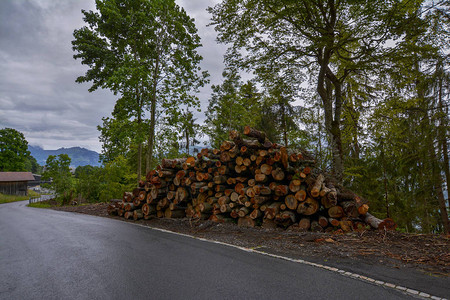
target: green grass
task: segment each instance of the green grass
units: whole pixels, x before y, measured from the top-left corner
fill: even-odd
[[[40,193],[37,192],[32,190],[28,190],[28,197],[36,197],[40,196]]]
[[[30,207],[41,208],[50,208],[53,206],[47,202],[36,202],[34,203],[33,203],[26,205]]]
[[[5,195],[0,193],[0,204],[13,202],[26,200],[29,199],[29,196],[21,196],[9,195]]]
[[[28,196],[7,195],[5,195],[0,193],[0,204],[13,202],[27,200],[31,197],[36,197],[40,194],[32,190],[28,190]]]

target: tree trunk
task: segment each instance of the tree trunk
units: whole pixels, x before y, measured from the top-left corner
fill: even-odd
[[[324,109],[325,127],[329,137],[332,153],[332,172],[338,183],[342,184],[344,166],[343,165],[343,159],[340,123],[342,107],[342,93],[341,89],[342,82],[333,73],[329,67],[334,47],[335,38],[334,35],[336,23],[336,9],[330,9],[326,22],[327,31],[322,33],[323,37],[327,39],[327,44],[318,50],[317,57],[319,68],[319,72],[317,86],[317,90],[320,97],[321,97]],[[333,115],[333,101],[335,105],[334,108],[334,118]]]
[[[255,222],[250,216],[247,216],[243,217],[239,217],[238,222],[238,226],[243,227],[255,227]]]
[[[278,181],[282,181],[285,177],[285,175],[284,171],[280,168],[275,168],[277,169],[273,169],[271,173],[274,180]]]
[[[450,166],[449,159],[448,140],[447,136],[449,113],[447,105],[445,112],[443,106],[443,91],[442,93],[443,87],[443,74],[439,76],[438,99],[438,108],[441,116],[440,118],[438,136],[441,143],[442,152],[443,156],[443,160],[444,164],[443,165],[444,173],[446,178],[447,192],[447,203],[450,207],[450,194],[449,196],[450,188]]]
[[[109,215],[118,215],[118,208],[116,208],[116,206],[112,204],[110,204],[109,206],[108,204],[107,211]]]
[[[320,196],[319,195],[322,187],[323,181],[324,183],[325,177],[321,174],[319,174],[311,190],[311,196],[316,198],[316,197]]]
[[[185,150],[186,148],[186,152],[189,156],[189,131],[187,127],[185,130],[186,147]]]
[[[137,112],[138,134],[138,140],[139,138],[138,147],[138,156],[137,161],[138,159],[137,168],[137,181],[138,187],[142,176],[142,149],[141,134],[140,129],[142,123],[142,119],[143,99],[142,90],[140,91],[138,86],[136,86],[135,90],[137,105]],[[146,171],[146,175],[147,173],[149,171]]]
[[[444,232],[448,234],[450,233],[450,222],[448,218],[446,203],[443,193],[442,187],[442,183],[441,170],[439,160],[436,154],[434,143],[434,139],[430,139],[430,144],[428,148],[431,160],[433,181],[434,187],[436,191],[438,200],[441,219],[443,226]],[[437,138],[442,137],[441,132],[442,132],[441,128],[443,119],[441,118],[438,130]],[[425,94],[422,89],[418,89],[418,96],[425,99]],[[433,126],[433,122],[429,116],[427,111],[426,116],[430,125]],[[442,101],[439,96],[439,108],[442,104]],[[443,144],[448,141],[444,138]],[[448,169],[448,165],[444,167]],[[444,171],[445,174],[445,168]]]
[[[435,152],[434,146],[430,144],[429,151],[432,161],[433,182],[437,195],[439,205],[439,209],[444,231],[446,234],[450,234],[450,222],[448,216],[447,209],[442,187],[442,179],[440,170],[439,166],[439,162]]]
[[[244,134],[250,137],[252,137],[257,138],[260,143],[263,144],[264,147],[268,148],[272,146],[272,143],[269,141],[265,132],[259,131],[249,126],[245,126],[244,129]]]
[[[133,219],[136,220],[141,219],[143,218],[143,214],[141,209],[136,209],[138,210],[134,210],[133,213]]]
[[[394,220],[388,218],[383,220],[377,218],[369,213],[368,212],[365,216],[364,221],[372,227],[376,229],[380,229],[393,230],[396,228],[396,224],[392,221]]]
[[[386,215],[387,219],[388,218],[390,217],[389,206],[388,193],[388,189],[387,182],[388,184],[386,173],[386,166],[384,152],[384,145],[382,141],[381,143],[381,155],[383,171],[383,176],[384,188],[385,196],[384,194],[385,199]]]
[[[177,209],[173,210],[170,210],[168,207],[164,212],[164,217],[167,218],[182,218],[186,215],[184,210]]]
[[[150,172],[150,168],[153,158],[153,153],[154,145],[156,118],[157,87],[159,75],[159,64],[160,56],[159,58],[159,51],[157,54],[154,73],[153,78],[152,95],[150,113],[151,117],[150,122],[150,126],[148,142],[148,154],[146,160],[146,172]]]

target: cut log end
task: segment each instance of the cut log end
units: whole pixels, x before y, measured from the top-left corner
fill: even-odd
[[[378,229],[385,230],[383,229],[390,230],[395,230],[397,226],[397,225],[394,221],[394,220],[390,218],[386,218],[379,224]]]
[[[378,219],[368,213],[369,207],[366,201],[340,185],[335,185],[332,179],[316,168],[314,159],[306,152],[271,143],[264,132],[245,126],[244,131],[245,136],[236,131],[232,131],[229,136],[232,141],[224,141],[219,149],[202,149],[200,153],[190,157],[177,159],[163,159],[159,166],[147,173],[146,181],[141,181],[133,191],[124,193],[122,199],[108,207],[108,214],[137,219],[159,217],[173,218],[182,217],[209,219],[216,222],[235,219],[239,226],[252,227],[256,225],[264,227],[282,227],[294,230],[307,230],[325,232],[334,230],[347,231],[367,228],[367,224],[374,228],[384,230],[393,230],[397,226],[392,219]]]

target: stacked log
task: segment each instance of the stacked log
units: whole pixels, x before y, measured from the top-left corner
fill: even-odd
[[[305,151],[290,149],[269,141],[265,133],[246,126],[243,135],[236,131],[230,131],[230,140],[223,142],[219,149],[203,149],[194,157],[171,159],[163,159],[159,166],[147,174],[145,182],[140,182],[139,187],[123,194],[122,201],[114,201],[108,208],[108,213],[129,219],[172,218],[180,218],[184,217],[210,220],[220,222],[235,220],[239,226],[283,227],[295,230],[332,231],[338,229],[348,231],[363,228],[367,225],[379,229],[393,229],[396,225],[391,219],[381,220],[367,213],[369,206],[362,198],[336,184],[330,176],[316,168],[314,159]]]

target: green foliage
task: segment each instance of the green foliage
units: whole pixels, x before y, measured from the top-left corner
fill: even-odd
[[[33,173],[34,174],[42,174],[43,170],[43,167],[39,165],[37,161],[33,156],[29,155],[26,160],[25,165],[25,170]]]
[[[35,158],[31,156],[28,150],[28,143],[22,133],[12,128],[0,129],[0,171],[5,172],[15,172],[28,171],[37,174],[42,174],[42,167],[37,162]]]
[[[166,126],[160,126],[156,129],[158,133],[156,137],[155,154],[154,158],[153,165],[157,165],[163,158],[172,158],[181,156],[180,149],[179,136],[179,132],[176,127],[170,125],[166,123]]]
[[[53,205],[48,202],[33,202],[35,203],[31,203],[27,205],[28,207],[41,208],[50,208],[54,206],[55,205]]]
[[[338,182],[341,182],[344,169],[344,154],[341,131],[342,107],[345,100],[345,85],[351,76],[363,74],[366,78],[380,71],[380,63],[386,56],[395,51],[388,46],[387,41],[400,41],[412,31],[421,33],[422,23],[417,14],[422,2],[418,1],[407,2],[403,1],[377,2],[340,1],[244,0],[225,0],[208,10],[212,13],[213,24],[218,32],[218,42],[230,44],[225,59],[228,65],[237,68],[241,68],[254,73],[265,86],[282,83],[293,91],[302,92],[301,83],[309,78],[311,83],[315,85],[324,111],[324,126],[328,135],[329,145],[332,154],[332,169]],[[286,144],[286,133],[284,139]]]
[[[279,82],[273,82],[269,85],[261,92],[257,88],[255,83],[251,81],[244,83],[240,80],[240,77],[236,71],[232,69],[228,69],[223,73],[224,79],[222,85],[212,86],[213,91],[206,114],[207,118],[205,122],[204,131],[209,137],[211,145],[218,148],[222,142],[228,138],[229,131],[234,130],[242,131],[246,125],[256,128],[265,132],[271,141],[284,144],[295,147],[299,145],[302,132],[298,129],[298,118],[300,114],[300,107],[293,105],[294,99],[293,91],[287,86]]]
[[[28,147],[28,143],[22,133],[14,129],[10,128],[4,128],[0,130],[0,172],[15,171],[15,172],[22,171],[26,171],[27,160],[29,156]]]
[[[112,119],[104,119],[104,125],[98,128],[101,132],[101,140],[105,142],[103,157],[104,161],[112,161],[119,155],[124,155],[135,144],[139,150],[138,155],[137,173],[141,174],[142,148],[143,141],[147,140],[147,170],[153,155],[157,117],[161,114],[171,117],[177,113],[181,105],[198,108],[200,103],[194,93],[205,83],[208,74],[201,71],[199,64],[202,58],[195,50],[202,45],[193,21],[173,0],[145,0],[129,1],[97,0],[96,5],[97,11],[82,11],[87,26],[74,31],[73,50],[77,52],[74,57],[90,67],[86,74],[78,78],[76,82],[92,82],[91,91],[101,88],[107,88],[122,95],[115,107]],[[151,114],[147,122],[144,118],[146,109]]]
[[[48,156],[51,155],[67,154],[71,159],[71,165],[76,167],[82,165],[88,165],[99,166],[99,155],[97,152],[93,151],[80,147],[61,148],[54,150],[45,150],[38,146],[29,146],[28,149],[33,157],[36,159],[38,164],[44,166]]]
[[[242,131],[244,126],[249,125],[254,126],[263,122],[259,121],[261,105],[261,96],[254,83],[248,82],[244,84],[240,79],[239,74],[234,70],[230,69],[223,72],[224,82],[220,85],[212,85],[213,92],[211,96],[206,114],[207,118],[205,122],[204,132],[208,135],[212,146],[218,148],[223,140],[228,139],[228,134],[230,130],[237,130]]]
[[[310,90],[305,95],[303,106],[300,109],[298,120],[299,120],[301,129],[293,133],[297,135],[297,139],[293,140],[293,147],[298,147],[306,150],[313,154],[316,159],[318,166],[323,170],[331,171],[331,150],[329,146],[329,139],[325,128],[323,124],[324,122],[324,116],[322,107],[319,101],[317,101],[318,96]]]
[[[39,196],[39,193],[36,192],[32,190],[28,190],[26,196],[9,195],[5,195],[1,193],[0,194],[0,204],[13,202],[20,201],[28,200],[30,197],[34,197]]]
[[[78,166],[75,170],[75,178],[76,178],[74,186],[76,193],[77,197],[81,196],[81,198],[86,199],[91,202],[95,202],[99,200],[99,198],[101,187],[101,183],[100,178],[102,174],[103,169],[99,167],[95,167],[89,165],[85,166]]]
[[[122,120],[114,118],[103,118],[103,125],[97,127],[100,132],[100,141],[102,144],[102,152],[100,155],[100,159],[103,163],[107,163],[113,160],[120,155],[125,156],[129,150],[131,142],[131,136],[133,133],[130,129],[130,123],[126,120]]]
[[[364,191],[371,203],[371,209],[380,217],[390,216],[396,220],[402,230],[408,231],[435,232],[445,231],[448,207],[448,195],[446,200],[443,194],[443,178],[448,169],[448,163],[444,164],[446,152],[445,147],[448,142],[448,136],[441,130],[443,125],[448,128],[448,114],[442,114],[444,106],[448,107],[449,88],[442,84],[446,79],[446,71],[441,66],[442,58],[423,41],[424,36],[418,36],[411,40],[407,40],[399,46],[405,54],[403,58],[391,57],[391,63],[395,72],[387,73],[380,77],[379,88],[383,90],[385,98],[378,99],[377,106],[369,117],[367,130],[371,138],[364,146],[361,159],[357,161],[359,168],[355,170],[357,174],[349,174],[347,184],[359,191]]]
[[[78,166],[75,170],[74,174],[75,178],[79,179],[83,177],[92,175],[100,169],[99,167],[94,167],[90,165],[85,165],[87,166]]]
[[[45,170],[42,177],[43,180],[51,180],[49,187],[53,190],[60,196],[66,195],[71,192],[73,185],[72,179],[72,175],[70,171],[70,164],[71,160],[67,154],[60,154],[57,156],[50,155],[47,159]]]
[[[259,124],[268,129],[268,132],[272,132],[276,131],[279,135],[273,137],[273,141],[280,142],[287,146],[293,146],[296,133],[294,132],[299,132],[297,121],[298,116],[300,113],[300,107],[293,106],[294,98],[293,91],[283,83],[272,83],[268,88],[268,94],[264,100],[262,112],[265,116],[259,118],[260,122]]]
[[[134,170],[134,166],[130,165],[130,161],[123,156],[119,155],[113,160],[105,164],[104,167],[80,166],[75,171],[75,175],[76,181],[74,185],[76,196],[88,201],[89,202],[106,202],[112,199],[118,199],[122,198],[124,192],[132,190],[135,186],[136,179],[136,174],[132,172],[132,167]]]
[[[104,202],[108,201],[112,199],[122,198],[124,192],[132,190],[134,188],[136,180],[136,175],[132,173],[126,159],[122,156],[118,156],[114,161],[107,163],[101,173],[100,179],[101,185],[99,195],[99,200]]]
[[[23,196],[9,195],[5,195],[0,193],[0,204],[13,202],[26,200],[29,199],[29,196]]]
[[[184,148],[183,152],[189,155],[190,153],[189,147],[194,146],[200,142],[197,138],[201,136],[201,126],[198,124],[196,124],[196,118],[194,118],[193,112],[188,110],[182,110],[176,115],[172,117],[170,123],[174,124],[175,128],[178,133],[178,138],[181,142],[179,143],[181,147],[179,148]],[[178,153],[178,146],[177,151]]]
[[[443,192],[450,184],[448,149],[449,133],[449,36],[448,2],[421,1],[360,2],[356,1],[224,0],[209,10],[218,35],[219,42],[231,44],[225,58],[229,68],[253,72],[272,97],[262,102],[260,125],[275,142],[283,138],[292,147],[303,147],[315,154],[323,169],[332,170],[337,179],[369,200],[372,213],[379,217],[393,217],[403,231],[439,232],[447,230],[449,203]],[[299,100],[299,95],[303,96],[302,108],[293,113],[292,125],[301,124],[280,138],[283,128],[278,126],[281,122],[276,120],[286,109],[282,100]],[[300,85],[309,78],[309,85],[317,87],[315,92]],[[212,104],[220,95],[214,89]],[[235,89],[223,94],[236,95]]]

